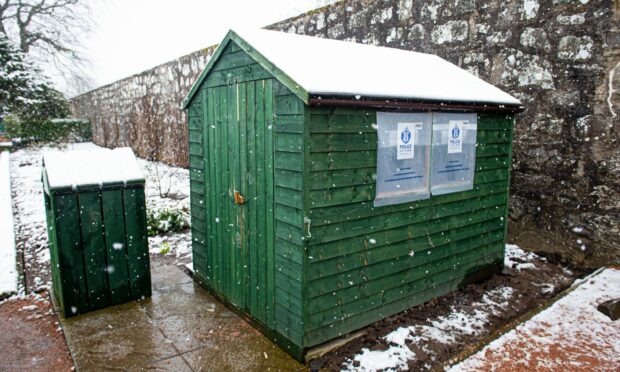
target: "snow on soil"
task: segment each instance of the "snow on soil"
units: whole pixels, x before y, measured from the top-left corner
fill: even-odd
[[[345,366],[345,370],[366,371],[373,371],[386,369],[391,370],[407,370],[408,361],[416,358],[415,354],[406,344],[422,345],[430,340],[448,345],[455,343],[464,337],[477,335],[484,330],[489,322],[489,317],[500,310],[508,307],[514,292],[513,288],[507,287],[499,287],[491,290],[484,294],[481,301],[470,305],[474,309],[473,313],[463,311],[453,307],[453,312],[447,316],[440,316],[429,325],[414,325],[407,327],[401,327],[388,334],[384,338],[391,346],[386,350],[370,350],[366,348],[359,354],[354,356]],[[423,350],[427,353],[432,353],[432,350]]]
[[[507,244],[506,247],[504,261],[504,265],[506,268],[513,269],[520,271],[524,269],[533,269],[537,266],[531,261],[533,261],[537,258],[544,260],[544,258],[530,252],[526,252],[521,249],[515,245]]]
[[[416,353],[407,345],[415,345],[421,348],[425,354],[433,356],[434,352],[424,346],[432,342],[453,345],[466,339],[470,336],[476,336],[482,333],[490,323],[490,317],[497,315],[509,307],[516,291],[510,287],[503,286],[489,290],[482,297],[480,301],[470,304],[463,309],[452,306],[452,312],[447,316],[441,316],[430,322],[429,318],[429,325],[418,324],[399,328],[385,336],[384,340],[388,342],[389,346],[388,350],[371,350],[367,348],[362,349],[362,352],[350,358],[345,362],[344,370],[355,371],[404,370],[408,369],[408,362],[416,359]],[[505,266],[510,269],[536,269],[535,261],[544,259],[533,253],[525,252],[515,245],[506,245],[506,253]]]
[[[18,283],[17,279],[16,262],[16,251],[14,235],[14,229],[11,199],[11,190],[9,152],[1,152],[0,155],[0,295],[16,292]]]
[[[43,152],[55,150],[59,151],[74,150],[87,151],[101,148],[92,143],[80,143],[57,147],[27,148],[18,150],[12,154],[10,159],[13,197],[15,229],[18,251],[25,253],[26,269],[30,284],[29,292],[47,288],[51,286],[49,266],[49,256],[41,175],[41,161]],[[189,175],[188,170],[154,162],[138,159],[146,179],[145,189],[147,202],[147,210],[158,210],[166,208],[179,208],[189,213]],[[149,237],[149,248],[151,253],[160,253],[162,244],[167,241],[169,248],[168,255],[187,260],[191,258],[191,239],[189,230],[184,232],[163,236]]]
[[[496,370],[615,370],[620,364],[620,322],[612,320],[597,310],[597,305],[608,300],[620,298],[620,270],[608,268],[580,282],[574,290],[548,308],[491,343],[468,359],[452,368],[451,371]]]

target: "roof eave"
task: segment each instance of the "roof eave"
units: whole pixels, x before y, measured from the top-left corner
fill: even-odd
[[[454,110],[484,112],[493,112],[518,113],[523,111],[524,107],[519,104],[510,104],[475,102],[445,101],[395,98],[369,97],[350,96],[344,95],[340,96],[328,96],[316,94],[311,94],[308,104],[310,106],[333,106],[356,107],[390,108],[394,109],[401,108],[405,109],[428,110]]]

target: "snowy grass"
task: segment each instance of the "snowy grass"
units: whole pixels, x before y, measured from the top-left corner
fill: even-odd
[[[18,284],[16,266],[16,253],[11,196],[11,189],[9,152],[0,152],[0,222],[0,237],[2,237],[0,244],[0,296],[10,294],[16,292]]]

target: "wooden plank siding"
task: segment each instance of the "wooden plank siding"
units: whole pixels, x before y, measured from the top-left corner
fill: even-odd
[[[303,330],[301,319],[302,299],[301,291],[303,251],[303,219],[302,188],[303,166],[303,103],[235,44],[231,42],[226,46],[188,105],[191,203],[194,268],[197,276],[220,295],[270,329],[275,330],[301,349]],[[220,196],[228,193],[228,188],[238,186],[249,202],[241,213],[230,207],[225,207]],[[241,220],[246,229],[241,235],[248,237],[246,242],[229,239],[230,232]],[[240,298],[235,283],[246,285],[245,298]],[[224,127],[223,123],[239,126],[239,132]],[[234,272],[233,266],[247,266],[247,270]],[[239,163],[239,167],[228,169],[230,163]],[[233,255],[224,247],[235,247]],[[219,223],[211,223],[217,218]]]
[[[205,204],[206,187],[205,160],[205,148],[207,144],[207,140],[205,140],[204,121],[203,117],[205,110],[206,99],[202,97],[204,92],[200,91],[194,97],[188,109],[188,116],[189,144],[190,150],[189,154],[190,196],[191,226],[192,240],[193,267],[196,275],[204,280],[208,280],[211,274],[207,258],[205,247],[207,236],[206,222],[207,216]]]
[[[304,330],[304,348],[316,345],[349,332],[453,290],[469,275],[491,266],[500,267],[504,251],[512,128],[512,116],[487,114],[478,116],[478,125],[476,171],[473,190],[437,196],[421,201],[377,208],[373,207],[376,182],[376,111],[369,109],[309,108],[308,121],[309,133],[307,139],[309,144],[307,204],[304,209],[311,222],[311,238],[306,241],[307,263],[304,267],[306,308],[306,320]]]
[[[304,115],[304,103],[282,84],[274,82],[275,128],[275,151],[274,162],[275,166],[274,191],[276,235],[275,244],[275,272],[276,330],[297,345],[302,347],[303,325],[303,271],[305,238],[303,228],[303,203]]]
[[[66,317],[75,315],[136,299],[143,299],[151,295],[151,285],[149,267],[148,245],[146,233],[146,216],[144,188],[142,184],[124,185],[104,185],[100,188],[88,187],[83,189],[58,191],[49,188],[44,170],[45,204],[54,294],[61,306]]]

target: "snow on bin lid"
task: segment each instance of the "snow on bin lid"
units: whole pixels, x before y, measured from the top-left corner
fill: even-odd
[[[50,188],[61,188],[70,187],[75,188],[81,185],[100,185],[115,183],[126,183],[132,181],[144,181],[144,177],[137,160],[131,148],[126,147],[111,150],[103,148],[85,151],[79,150],[65,152],[57,151],[46,151],[43,156],[44,166]]]
[[[521,105],[520,101],[507,93],[449,62],[435,55],[398,49],[287,33],[260,29],[236,29],[230,31],[228,35],[232,40],[240,39],[278,68],[308,93],[312,95],[344,95],[358,98],[365,97],[409,99],[437,101],[441,102],[484,103],[500,105]],[[194,92],[193,88],[185,101],[188,102]],[[196,84],[206,77],[204,72]],[[250,54],[254,54],[253,50],[245,50]]]

